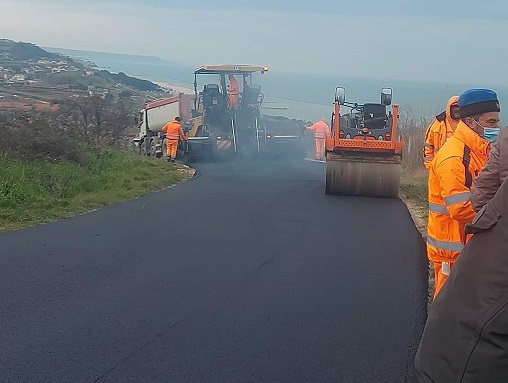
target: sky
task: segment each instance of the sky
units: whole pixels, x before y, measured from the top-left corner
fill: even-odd
[[[100,0],[77,1],[71,0],[0,0],[0,14],[14,16],[1,18],[0,37],[44,46],[160,57],[181,64],[197,65],[219,63],[236,63],[268,65],[271,70],[300,73],[334,74],[357,78],[415,80],[455,83],[479,83],[488,86],[508,86],[506,38],[508,34],[508,0],[466,0],[315,0],[311,1],[293,0]]]

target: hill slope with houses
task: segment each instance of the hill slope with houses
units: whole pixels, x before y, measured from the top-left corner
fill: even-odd
[[[12,86],[27,86],[33,88],[62,89],[71,89],[79,91],[106,93],[116,90],[120,92],[128,90],[134,93],[139,92],[164,92],[161,87],[149,81],[135,78],[122,73],[112,73],[106,70],[99,70],[91,61],[78,60],[60,54],[48,52],[34,44],[3,39],[0,39],[0,87],[4,88]]]

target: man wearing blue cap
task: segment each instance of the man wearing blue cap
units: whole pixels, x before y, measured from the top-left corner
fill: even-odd
[[[460,120],[454,133],[435,156],[429,170],[429,216],[427,242],[427,252],[429,260],[434,263],[435,275],[435,298],[447,279],[451,268],[459,255],[466,241],[464,229],[466,224],[470,223],[476,215],[471,202],[471,188],[473,180],[480,172],[486,163],[490,145],[499,131],[499,102],[496,93],[489,89],[469,89],[460,96],[458,102],[460,109]]]

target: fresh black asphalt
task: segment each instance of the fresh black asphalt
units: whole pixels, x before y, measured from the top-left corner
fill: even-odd
[[[413,382],[413,358],[425,318],[426,266],[424,244],[401,200],[330,196],[324,194],[324,164],[302,161],[298,162],[222,163],[199,165],[199,176],[169,189],[72,218],[0,235],[0,382],[256,382],[390,382]]]

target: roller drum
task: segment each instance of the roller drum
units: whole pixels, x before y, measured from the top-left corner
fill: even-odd
[[[399,193],[401,166],[401,156],[379,157],[341,156],[328,153],[326,165],[326,194],[392,198],[397,198]]]

